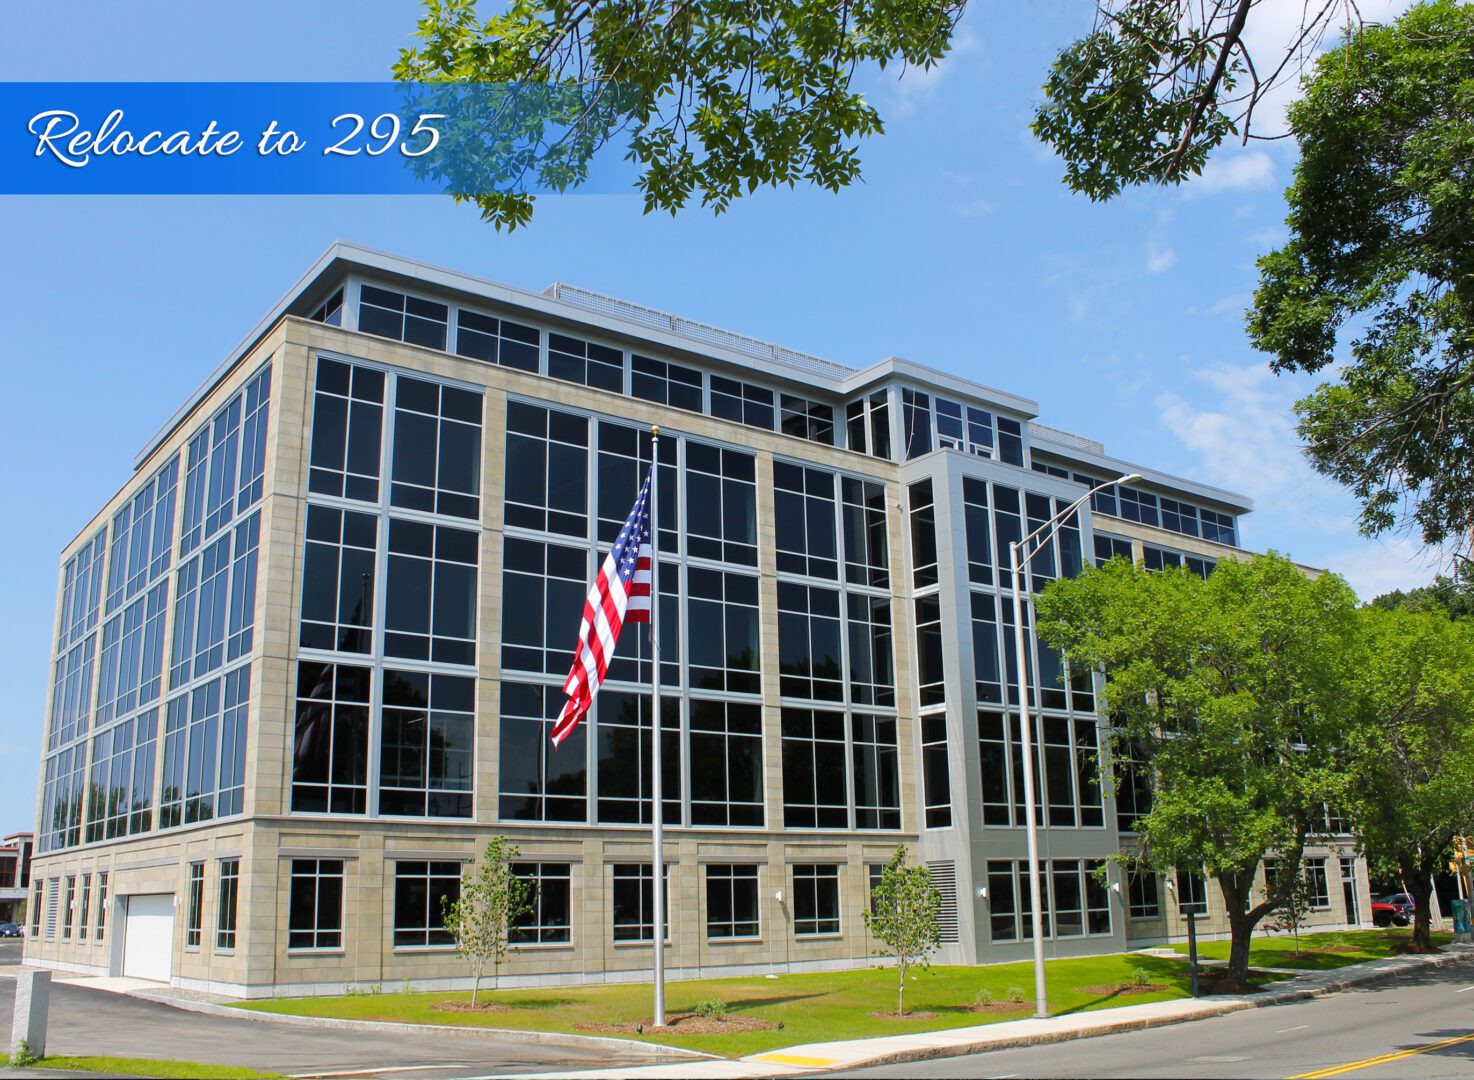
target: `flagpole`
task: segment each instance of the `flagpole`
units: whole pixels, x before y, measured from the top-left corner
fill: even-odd
[[[663,852],[662,724],[660,654],[657,612],[661,595],[658,588],[658,534],[657,523],[660,428],[653,425],[649,502],[649,520],[651,551],[650,584],[650,633],[652,660],[652,871],[654,1026],[665,1027],[664,948],[665,902]]]

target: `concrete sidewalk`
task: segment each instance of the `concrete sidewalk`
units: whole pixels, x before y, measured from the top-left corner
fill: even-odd
[[[1159,1002],[1037,1019],[1029,1019],[904,1035],[793,1046],[736,1060],[685,1061],[680,1064],[562,1072],[550,1075],[576,1080],[587,1078],[748,1078],[775,1077],[945,1057],[1054,1042],[1179,1023],[1250,1009],[1292,1002],[1423,969],[1474,960],[1474,945],[1449,945],[1439,954],[1378,960],[1327,971],[1302,973],[1260,994]]]

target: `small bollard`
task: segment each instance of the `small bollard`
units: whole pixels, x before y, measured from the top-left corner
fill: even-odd
[[[1199,998],[1199,970],[1195,923],[1195,911],[1189,910],[1186,914],[1188,935],[1191,997]]]
[[[11,1031],[10,1054],[14,1058],[24,1041],[31,1055],[45,1057],[47,1035],[51,971],[22,971],[15,976],[16,982],[13,1019]]]

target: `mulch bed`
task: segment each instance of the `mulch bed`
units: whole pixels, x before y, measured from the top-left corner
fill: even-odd
[[[1081,992],[1096,995],[1105,995],[1128,996],[1150,994],[1170,990],[1172,987],[1162,984],[1150,984],[1122,983],[1118,984],[1100,984],[1081,988]]]
[[[574,1024],[576,1031],[606,1034],[632,1035],[655,1032],[688,1035],[703,1035],[774,1030],[778,1025],[770,1021],[748,1016],[729,1016],[724,1019],[701,1017],[690,1014],[667,1015],[667,1024],[659,1029],[648,1020],[624,1023],[584,1024]]]
[[[1200,974],[1199,989],[1201,994],[1210,996],[1223,995],[1248,995],[1262,993],[1268,990],[1267,986],[1244,983],[1230,979],[1225,975],[1213,974]]]
[[[904,1015],[893,1012],[871,1012],[867,1014],[873,1018],[891,1020],[926,1020],[938,1018],[938,1013],[924,1011],[907,1011]]]
[[[509,1007],[497,1002],[479,1002],[474,1006],[468,1001],[442,1001],[433,1003],[429,1006],[432,1011],[436,1011],[460,1013],[497,1013],[511,1011]]]
[[[1001,1001],[983,1002],[960,1007],[964,1011],[983,1014],[1002,1014],[1032,1011],[1034,1007],[1034,1001],[1019,1002]]]

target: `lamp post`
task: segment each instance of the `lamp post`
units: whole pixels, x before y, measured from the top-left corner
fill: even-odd
[[[1036,796],[1034,784],[1034,756],[1025,648],[1023,595],[1021,568],[1021,554],[1037,537],[1041,546],[1097,492],[1140,479],[1140,475],[1132,473],[1096,486],[1022,539],[1010,544],[1018,703],[1022,756],[1032,934],[1036,997],[1036,1018],[1047,1018],[1049,1014],[1046,992],[1041,884],[1038,851]]]

